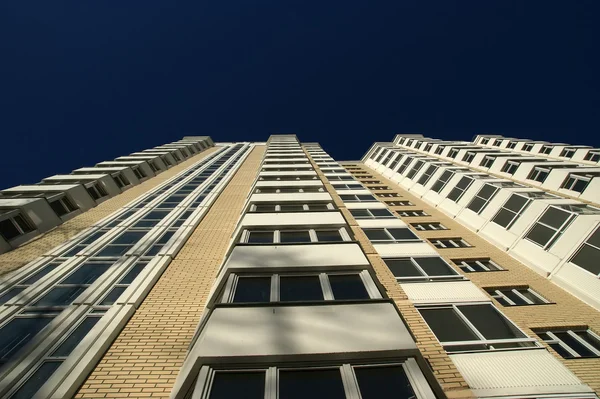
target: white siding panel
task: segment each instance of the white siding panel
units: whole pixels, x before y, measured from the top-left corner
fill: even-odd
[[[245,214],[241,222],[241,226],[245,227],[256,226],[320,226],[335,225],[339,226],[347,224],[340,212],[335,212],[305,212],[283,213],[249,213]]]
[[[382,228],[386,227],[395,228],[408,228],[407,224],[403,222],[399,219],[393,219],[357,219],[358,225],[362,228]]]
[[[424,256],[439,256],[435,249],[428,244],[423,242],[408,242],[404,243],[380,244],[374,244],[374,247],[381,257],[393,257]]]
[[[400,285],[408,296],[411,301],[418,304],[458,302],[491,301],[476,285],[469,281],[459,281],[455,282],[438,282],[416,283],[405,283]]]
[[[541,394],[591,392],[590,388],[582,382],[545,349],[533,350],[502,351],[494,352],[449,355],[471,388],[477,396],[487,396]]]

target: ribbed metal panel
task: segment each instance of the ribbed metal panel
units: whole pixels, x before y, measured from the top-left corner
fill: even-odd
[[[522,350],[464,354],[458,354],[450,356],[458,369],[476,395],[480,396],[555,393],[570,393],[591,392],[590,388],[582,382],[545,349],[537,350]]]
[[[458,281],[454,282],[438,282],[416,283],[407,283],[401,284],[402,288],[406,293],[411,301],[418,304],[433,303],[486,301],[491,301],[476,285],[469,281]]]

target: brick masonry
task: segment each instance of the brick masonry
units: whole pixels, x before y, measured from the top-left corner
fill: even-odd
[[[160,174],[132,187],[124,192],[103,202],[97,206],[69,220],[50,231],[37,237],[30,242],[12,251],[0,255],[0,275],[13,271],[23,266],[90,227],[95,223],[108,216],[122,207],[183,171],[206,156],[216,151],[217,147],[210,147]]]
[[[448,237],[460,237],[473,246],[468,248],[436,249],[442,257],[460,273],[464,275],[480,288],[511,286],[529,286],[553,304],[524,306],[504,306],[490,297],[496,306],[500,310],[531,337],[537,338],[532,329],[550,329],[560,327],[588,327],[596,333],[600,333],[600,313],[544,277],[538,274],[497,247],[427,203],[362,163],[347,163],[342,166],[360,168],[362,172],[350,170],[360,182],[377,180],[376,183],[365,184],[367,188],[384,185],[390,189],[378,190],[370,190],[381,200],[409,200],[414,206],[388,206],[392,212],[410,210],[423,210],[430,216],[412,217],[400,217],[407,224],[422,222],[440,222],[449,230],[423,231],[412,229],[417,236],[424,239]],[[600,358],[564,359],[548,346],[551,353],[571,370],[576,375],[598,393],[600,393]],[[489,258],[506,270],[494,272],[465,273],[452,262],[453,259],[468,259]],[[445,366],[438,370],[438,364],[453,367],[446,355],[441,363],[429,361],[437,375],[439,370],[446,370]],[[420,319],[424,329],[428,331],[434,342],[438,342],[418,313],[415,313],[413,323]],[[391,193],[398,193],[401,197],[393,198],[379,197]],[[400,308],[404,315],[405,310]]]
[[[358,241],[370,262],[376,274],[377,278],[384,288],[388,297],[392,299],[399,310],[415,338],[417,346],[430,366],[434,375],[448,398],[470,398],[474,397],[466,382],[434,335],[398,283],[390,270],[376,251],[365,234],[344,204],[333,187],[329,182],[326,177],[319,169],[317,164],[313,163],[320,178],[324,181],[326,188],[334,200],[335,204],[341,211],[352,230],[354,238]]]
[[[179,253],[170,264],[155,286],[77,393],[75,398],[117,398],[121,397],[136,398],[168,398],[188,350],[196,328],[204,310],[210,290],[231,241],[231,237],[263,158],[265,146],[254,148],[214,203]]]

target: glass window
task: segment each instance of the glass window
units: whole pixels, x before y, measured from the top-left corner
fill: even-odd
[[[78,326],[63,342],[52,354],[52,356],[59,357],[68,356],[75,348],[81,341],[91,330],[96,324],[100,319],[99,317],[88,316]]]
[[[68,305],[74,301],[81,293],[87,289],[87,287],[75,286],[68,286],[64,287],[56,287],[52,289],[35,303],[35,306],[64,306]]]
[[[287,399],[323,398],[332,399],[346,399],[344,387],[339,369],[330,369],[332,370],[323,369],[309,370],[279,370],[279,397]]]
[[[53,319],[49,317],[30,317],[28,318],[15,318],[5,325],[0,330],[0,364],[4,364],[20,349],[24,346]]]
[[[600,263],[598,260],[600,257],[600,228],[598,227],[571,258],[570,262],[588,271],[597,276],[600,276]]]
[[[308,231],[280,231],[280,243],[300,243],[311,242],[310,235]]]
[[[447,197],[449,199],[457,203],[463,195],[466,190],[470,187],[474,180],[470,177],[465,176],[461,178],[461,179],[457,184],[451,191]]]
[[[575,215],[569,212],[567,212],[556,207],[550,206],[527,234],[526,238],[536,243],[546,249],[550,248],[555,241],[561,236],[569,225],[574,220]]]
[[[343,241],[342,237],[339,230],[317,230],[316,232],[317,238],[319,242],[338,242]]]
[[[273,238],[274,234],[271,230],[271,232],[250,231],[247,243],[263,243],[267,244],[269,243],[273,243]]]
[[[354,370],[359,387],[362,399],[373,399],[386,397],[390,398],[405,399],[410,399],[417,398],[402,366],[398,365],[392,366],[366,367],[355,367]]]
[[[338,300],[352,299],[356,300],[361,299],[369,299],[370,297],[359,274],[349,274],[343,275],[333,274],[328,276],[334,298]]]
[[[270,302],[271,282],[271,277],[239,277],[235,289],[235,294],[232,302]]]
[[[490,184],[485,184],[479,191],[473,199],[467,206],[468,209],[470,209],[476,213],[479,214],[485,209],[491,200],[496,194],[500,188],[494,186]]]
[[[425,257],[421,258],[386,259],[384,261],[395,277],[399,280],[421,280],[451,278],[462,278],[459,274],[440,257]]]
[[[506,288],[486,288],[486,292],[493,297],[504,306],[510,306],[533,305],[550,303],[538,294],[529,288],[508,287]]]
[[[446,305],[428,308],[424,307],[418,309],[421,314],[438,339],[448,351],[480,350],[489,349],[499,349],[512,347],[535,346],[534,341],[518,330],[516,326],[502,314],[492,304],[467,304],[463,305]],[[468,343],[463,344],[466,340]]]
[[[62,284],[91,284],[99,277],[103,274],[112,266],[112,262],[105,262],[101,263],[95,262],[87,262],[82,264],[78,269],[65,279],[62,282]]]
[[[212,382],[209,399],[224,399],[237,398],[260,399],[264,399],[265,395],[265,371],[249,372],[221,372],[217,371]]]
[[[324,299],[319,277],[317,276],[280,276],[280,301],[309,301],[322,300]]]
[[[466,260],[452,260],[458,266],[465,272],[480,272],[499,271],[503,269],[489,259],[470,259]]]
[[[494,217],[492,220],[495,223],[507,229],[511,227],[518,218],[530,204],[531,200],[520,195],[516,194],[512,194],[511,196]]]
[[[13,399],[28,399],[33,398],[35,394],[54,373],[62,363],[62,361],[45,361],[10,398]]]

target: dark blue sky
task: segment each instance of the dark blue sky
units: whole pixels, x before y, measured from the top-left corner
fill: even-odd
[[[422,133],[433,137],[469,140],[478,132],[600,146],[600,55],[600,1],[586,1],[401,1],[287,1],[75,1],[4,1],[0,5],[0,131],[2,147],[0,188],[38,181],[42,178],[178,139],[184,135],[210,135],[217,141],[242,140],[265,140],[271,133],[296,133],[304,141],[318,141],[337,159],[358,159],[373,141],[389,141],[398,132]]]

